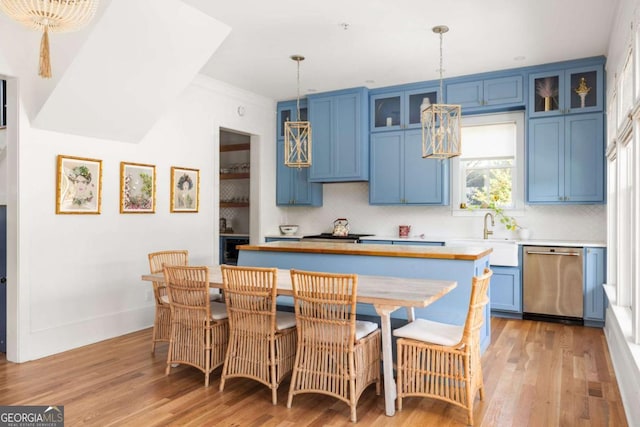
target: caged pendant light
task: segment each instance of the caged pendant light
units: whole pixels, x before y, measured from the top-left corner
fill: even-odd
[[[43,32],[40,49],[39,75],[44,78],[51,78],[51,69],[49,51],[49,32],[68,32],[78,30],[88,24],[94,16],[98,5],[98,0],[0,0],[0,8],[7,16],[28,27]]]
[[[284,131],[285,138],[284,143],[285,165],[291,167],[307,167],[311,166],[311,155],[312,133],[310,121],[300,121],[300,61],[305,60],[304,56],[298,55],[294,55],[289,58],[297,62],[297,101],[296,105],[297,111],[297,121],[289,121],[285,122]]]
[[[443,81],[442,39],[444,34],[450,29],[446,26],[437,26],[432,29],[434,33],[439,34],[440,40],[440,84],[439,103],[435,104],[424,103],[421,107],[422,137],[422,158],[432,158],[445,159],[461,155],[461,105],[442,104]]]

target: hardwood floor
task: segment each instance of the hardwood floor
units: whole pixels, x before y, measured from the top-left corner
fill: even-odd
[[[125,426],[183,425],[206,426],[350,426],[348,405],[323,395],[301,395],[294,398],[292,409],[285,408],[289,380],[280,385],[276,407],[271,404],[270,392],[265,386],[249,380],[231,379],[226,383],[224,392],[218,392],[220,369],[213,372],[210,387],[204,388],[204,374],[191,367],[180,366],[165,377],[166,344],[159,344],[155,355],[150,354],[151,328],[131,334],[42,359],[21,364],[8,363],[3,355],[0,359],[0,405],[64,405],[66,425]],[[476,426],[608,426],[623,427],[627,424],[602,329],[538,322],[493,318],[492,323],[492,343],[482,359],[485,382],[485,401],[475,400],[474,418]],[[458,426],[467,424],[464,410],[445,403],[423,398],[408,398],[403,401],[404,408],[393,417],[385,417],[383,396],[375,396],[375,389],[371,387],[363,393],[358,406],[358,424],[371,426]]]

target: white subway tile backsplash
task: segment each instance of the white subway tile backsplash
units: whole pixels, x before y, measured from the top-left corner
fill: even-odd
[[[337,183],[324,185],[324,206],[317,208],[306,208],[294,207],[284,208],[281,216],[287,223],[300,225],[299,234],[310,234],[331,231],[335,218],[348,218],[352,233],[371,233],[383,236],[398,236],[398,225],[411,225],[411,236],[424,234],[427,239],[431,237],[482,237],[483,217],[452,216],[450,207],[408,206],[373,206],[368,204],[368,183]],[[527,205],[523,216],[517,216],[517,223],[530,229],[532,239],[552,239],[602,241],[606,240],[606,205],[570,205],[554,206]],[[495,237],[508,237],[512,234],[496,221]]]

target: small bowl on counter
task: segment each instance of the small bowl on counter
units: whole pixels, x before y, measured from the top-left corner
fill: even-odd
[[[281,234],[286,235],[294,235],[297,233],[299,225],[280,225],[279,227]]]

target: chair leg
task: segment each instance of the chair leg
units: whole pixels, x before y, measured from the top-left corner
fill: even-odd
[[[402,344],[398,343],[397,346],[397,352],[396,381],[397,384],[396,387],[397,403],[398,411],[402,410],[403,371],[403,361],[402,356],[403,352],[403,348]]]

